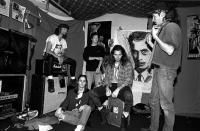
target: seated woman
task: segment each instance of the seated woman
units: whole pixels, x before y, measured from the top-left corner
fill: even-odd
[[[122,123],[121,127],[125,129],[127,125],[122,124],[127,122],[124,122],[125,121],[126,121],[130,112],[133,102],[133,98],[131,89],[133,80],[133,69],[132,65],[128,59],[128,58],[124,49],[121,45],[115,45],[112,50],[111,53],[111,55],[108,60],[105,69],[105,77],[103,81],[103,85],[94,89],[90,91],[90,95],[96,105],[101,112],[102,115],[102,119],[105,120],[105,113],[102,113],[103,112],[103,105],[100,100],[100,97],[110,96],[120,98],[118,99],[122,100],[125,104],[123,115],[124,121],[122,118]]]
[[[78,78],[78,86],[75,88],[69,91],[69,92],[67,96],[61,105],[57,110],[55,113],[55,116],[57,116],[59,120],[75,125],[77,125],[75,131],[83,131],[84,129],[91,112],[91,106],[89,96],[87,89],[87,77],[84,75],[80,75]]]

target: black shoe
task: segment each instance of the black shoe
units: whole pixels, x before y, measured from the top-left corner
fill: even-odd
[[[60,86],[61,88],[65,88],[66,84],[65,86],[65,79],[63,78],[62,77],[59,81]]]
[[[54,80],[53,79],[49,79],[47,80],[48,82],[48,92],[52,93],[55,92],[54,84]]]
[[[128,126],[128,117],[126,118],[123,116],[122,115],[121,122],[121,129],[124,129],[122,128],[126,129]]]
[[[141,128],[141,130],[139,131],[152,131],[148,128]]]
[[[104,107],[100,110],[101,116],[101,123],[99,124],[104,125],[108,123],[107,120],[107,119],[109,112],[109,110]]]

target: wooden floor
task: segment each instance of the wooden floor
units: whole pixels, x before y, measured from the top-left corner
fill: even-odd
[[[47,114],[47,115],[28,121],[23,125],[27,127],[25,128],[21,128],[15,129],[17,128],[11,128],[8,130],[6,131],[21,131],[32,130],[37,131],[38,127],[38,124],[48,125],[48,124],[52,126],[54,128],[50,131],[73,131],[75,127],[75,126],[65,123],[61,122],[60,124],[58,121],[54,116],[53,114]],[[174,129],[174,131],[199,131],[200,129],[200,118],[196,117],[186,116],[181,116],[177,115],[176,118]],[[100,123],[100,115],[98,111],[94,111],[92,115],[89,123],[86,127],[85,131],[119,131],[121,130],[117,127],[116,127],[109,125],[105,125],[103,127]],[[132,113],[131,115],[131,119],[130,124],[127,130],[128,131],[140,131],[140,129],[144,127],[148,127],[150,123],[150,119],[149,115]],[[9,119],[5,120],[1,120],[0,123],[0,131],[6,128],[11,123]],[[161,121],[160,126],[161,127],[163,123],[163,117],[161,117]]]

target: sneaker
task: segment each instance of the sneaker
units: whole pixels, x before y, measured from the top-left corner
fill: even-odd
[[[85,127],[86,126],[81,125],[77,125],[77,126],[74,131],[84,131]]]
[[[38,116],[38,111],[36,110],[31,110],[33,111],[29,111],[25,113],[23,113],[16,117],[19,119],[24,120],[30,120]]]
[[[54,80],[53,79],[49,79],[47,80],[48,82],[48,92],[53,93],[51,92],[55,92],[54,84]]]

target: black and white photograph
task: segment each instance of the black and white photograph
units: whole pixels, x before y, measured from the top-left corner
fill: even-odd
[[[0,131],[200,131],[200,30],[200,0],[0,0]]]
[[[15,2],[13,2],[12,5],[12,18],[20,22],[23,22],[24,21],[24,17],[26,9],[27,8]]]
[[[200,15],[190,15],[192,16],[188,16],[187,19],[187,29],[188,45],[188,58],[195,59],[199,59],[200,57]]]

